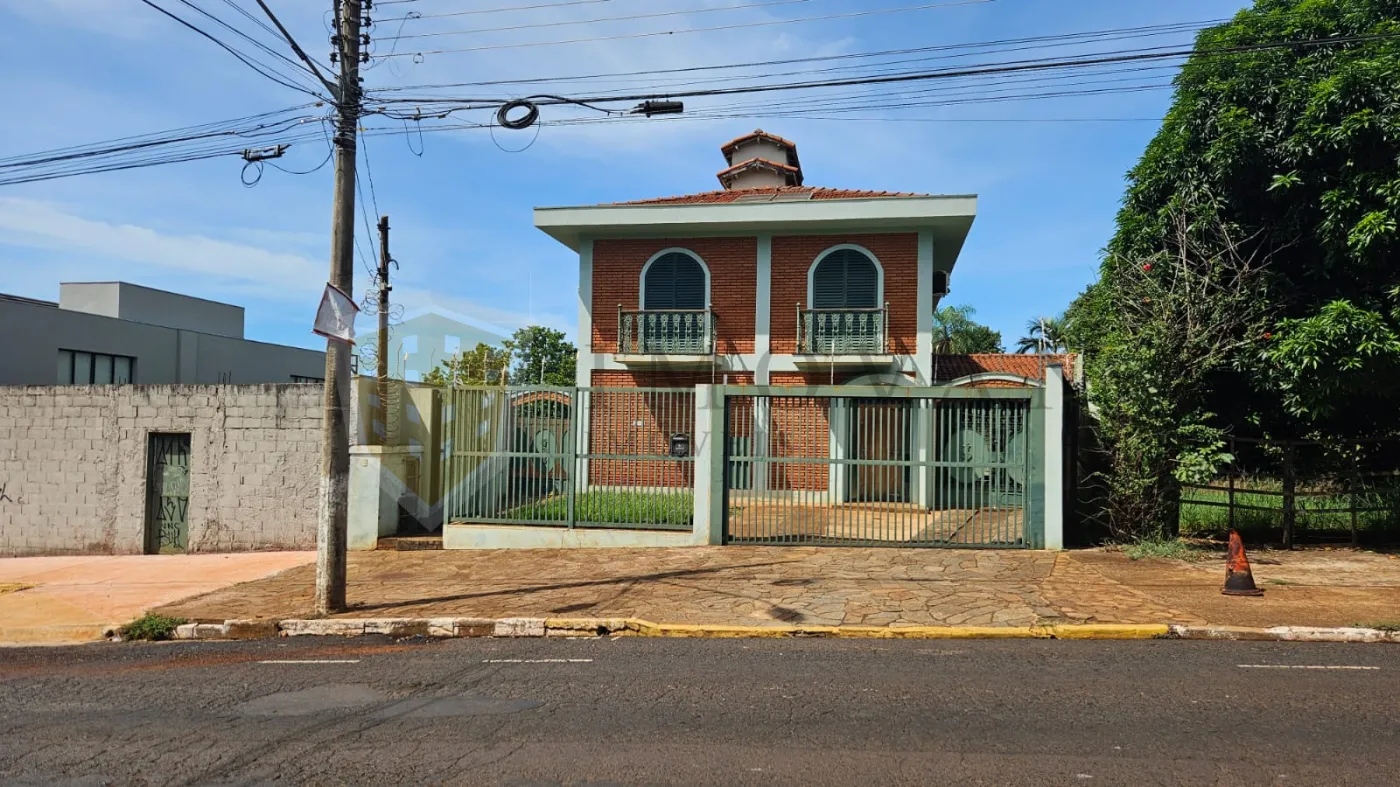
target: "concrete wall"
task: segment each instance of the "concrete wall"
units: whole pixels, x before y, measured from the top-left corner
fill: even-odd
[[[138,386],[42,386],[0,387],[0,554],[141,553],[145,544],[146,483],[149,437],[152,432],[185,432],[191,435],[189,522],[189,550],[199,552],[314,548],[320,473],[321,388],[312,385]]]
[[[0,299],[0,385],[49,385],[57,382],[58,350],[65,349],[136,357],[135,383],[142,384],[199,383],[288,383],[293,375],[319,378],[324,376],[324,352],[316,351],[172,328],[60,308],[44,304]]]

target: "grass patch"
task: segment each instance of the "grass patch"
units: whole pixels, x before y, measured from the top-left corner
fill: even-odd
[[[165,616],[153,613],[146,613],[145,615],[120,628],[118,633],[123,640],[163,641],[171,639],[177,626],[186,623],[185,619]]]
[[[1351,624],[1354,627],[1375,629],[1391,633],[1400,632],[1400,621],[1383,621],[1379,622],[1360,622]]]
[[[0,595],[22,591],[32,587],[32,585],[17,583],[0,583]]]
[[[1266,579],[1263,583],[1268,584],[1282,586],[1289,586],[1298,584],[1292,581],[1281,579]]]
[[[693,491],[679,488],[673,492],[594,491],[575,495],[574,507],[576,521],[582,523],[652,525],[690,529],[694,513]],[[567,523],[568,502],[566,496],[557,495],[546,499],[512,509],[505,513],[506,518],[512,519]]]
[[[1198,546],[1179,539],[1143,539],[1127,545],[1122,549],[1131,560],[1140,560],[1146,558],[1166,558],[1194,562],[1206,559],[1209,555],[1208,551]]]
[[[1295,503],[1295,526],[1300,534],[1306,532],[1341,535],[1348,533],[1352,525],[1351,509],[1356,508],[1356,526],[1359,534],[1388,541],[1400,535],[1400,489],[1383,488],[1360,491],[1353,495],[1300,482]],[[1237,480],[1233,499],[1235,507],[1234,528],[1241,532],[1264,536],[1282,531],[1283,515],[1282,484],[1278,479],[1260,477]],[[1229,509],[1225,506],[1232,498],[1227,490],[1183,488],[1179,518],[1180,531],[1183,536],[1218,537],[1230,529]],[[1227,480],[1216,480],[1212,485],[1225,487]]]

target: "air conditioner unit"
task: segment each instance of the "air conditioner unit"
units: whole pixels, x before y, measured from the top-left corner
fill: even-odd
[[[938,297],[949,295],[949,273],[942,271],[933,271],[933,296]]]

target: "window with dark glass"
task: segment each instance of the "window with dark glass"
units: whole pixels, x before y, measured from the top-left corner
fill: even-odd
[[[857,249],[839,249],[828,254],[818,263],[812,277],[812,302],[810,307],[814,309],[878,309],[879,272],[875,262],[867,255]]]
[[[135,357],[61,349],[58,354],[57,383],[62,384],[134,384]]]
[[[644,279],[643,300],[642,307],[647,310],[698,310],[706,308],[706,281],[704,268],[693,256],[679,252],[670,252],[654,260],[648,267]]]
[[[881,275],[877,263],[867,254],[855,248],[840,248],[821,256],[811,274],[811,303],[799,316],[799,351],[807,353],[884,353],[884,325],[885,315],[880,303]]]

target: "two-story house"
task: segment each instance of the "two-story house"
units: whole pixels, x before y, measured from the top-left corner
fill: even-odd
[[[932,318],[977,212],[975,195],[930,195],[807,186],[795,143],[759,129],[722,145],[727,167],[718,173],[721,190],[623,203],[535,209],[535,225],[579,254],[579,386],[686,386],[710,381],[757,385],[878,384],[926,385],[934,383]]]
[[[576,384],[582,388],[674,388],[714,382],[735,385],[930,385],[940,381],[934,363],[933,316],[976,214],[976,198],[808,186],[795,144],[761,129],[721,145],[726,167],[717,174],[721,190],[613,204],[535,209],[535,224],[579,255],[579,343]],[[882,430],[861,429],[850,411],[839,403],[828,412],[809,401],[788,401],[767,411],[735,412],[729,440],[743,443],[734,453],[841,458],[908,459],[922,429],[906,407],[893,415],[868,407],[862,411]],[[755,477],[747,462],[734,471],[736,487],[821,491],[828,500],[923,501],[927,497],[910,473],[898,473],[898,484],[873,471],[852,482],[838,468],[813,462],[792,462]],[[631,433],[686,433],[691,427],[660,412],[622,421],[596,407],[584,420],[593,453],[613,453]],[[685,484],[681,476],[649,478],[610,461],[593,463],[591,484]],[[659,443],[635,453],[665,453]]]

